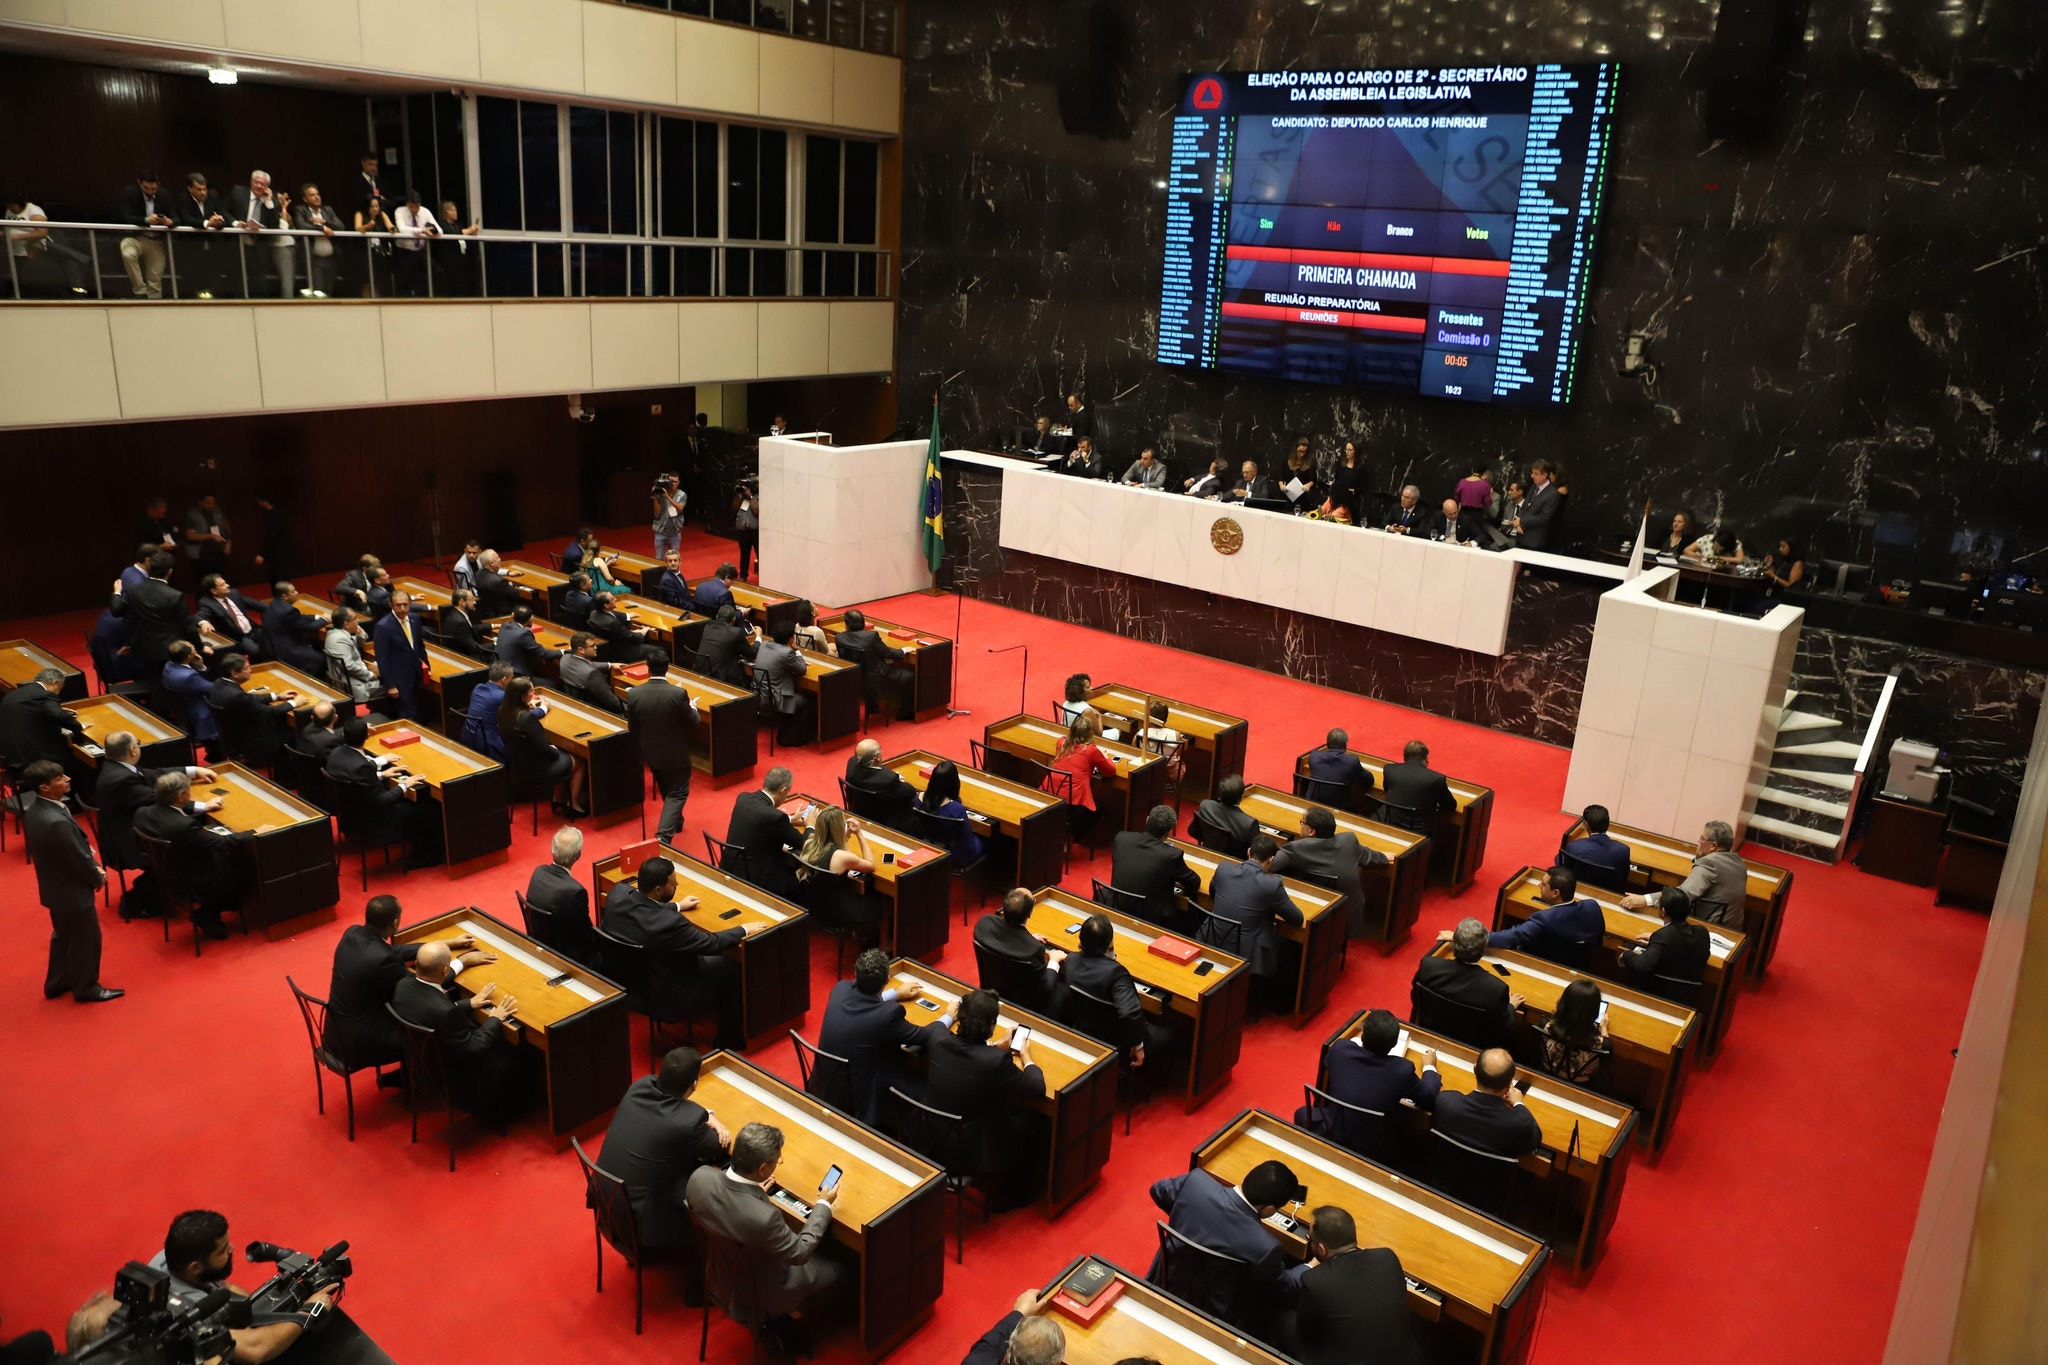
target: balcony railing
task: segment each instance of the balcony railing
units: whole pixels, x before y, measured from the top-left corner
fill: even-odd
[[[161,297],[174,299],[729,298],[884,298],[893,295],[893,252],[880,248],[493,231],[423,237],[411,234],[228,229],[142,229],[133,225],[68,221],[24,222],[6,221],[6,288],[14,299],[117,300],[150,297],[148,282],[156,277]]]
[[[892,56],[900,54],[901,0],[624,0],[636,6],[722,21],[829,43],[836,46]]]

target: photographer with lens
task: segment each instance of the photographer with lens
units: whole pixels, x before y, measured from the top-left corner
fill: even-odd
[[[167,1232],[164,1248],[149,1264],[152,1269],[169,1272],[169,1308],[174,1314],[190,1308],[224,1287],[232,1297],[223,1313],[230,1324],[242,1318],[247,1324],[228,1328],[233,1344],[232,1359],[240,1365],[255,1365],[277,1358],[309,1330],[316,1330],[334,1310],[344,1279],[352,1269],[345,1258],[316,1261],[260,1243],[250,1243],[251,1259],[296,1260],[304,1265],[282,1266],[280,1275],[252,1296],[227,1282],[235,1264],[225,1216],[209,1210],[191,1210],[176,1216]]]
[[[672,472],[661,473],[650,490],[650,499],[653,509],[652,527],[655,559],[660,560],[679,550],[681,529],[684,523],[684,513],[688,500],[687,495],[680,490],[678,476]]]

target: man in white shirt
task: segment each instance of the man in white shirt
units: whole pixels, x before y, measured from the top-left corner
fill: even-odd
[[[426,292],[427,247],[430,240],[441,235],[440,225],[431,211],[424,207],[419,190],[408,190],[406,201],[394,214],[394,224],[399,237],[394,255],[394,269],[400,293],[409,297],[418,297]]]
[[[54,240],[47,227],[9,227],[6,232],[16,278],[23,296],[47,296],[82,295],[87,293],[80,254]],[[47,223],[46,211],[20,195],[10,193],[1,208],[0,219],[25,223]]]

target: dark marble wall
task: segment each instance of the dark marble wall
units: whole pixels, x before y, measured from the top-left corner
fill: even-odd
[[[1126,444],[1154,437],[1183,466],[1222,452],[1271,456],[1298,432],[1314,436],[1326,461],[1344,437],[1360,440],[1380,484],[1445,487],[1473,457],[1518,471],[1538,455],[1565,463],[1580,537],[1617,538],[1645,501],[1726,517],[1754,542],[1791,529],[1832,555],[1868,557],[1874,517],[1909,517],[1930,563],[1946,557],[1953,530],[1966,524],[2039,545],[2048,405],[2042,350],[2048,101],[2042,0],[1811,0],[1808,34],[1771,142],[1751,151],[1706,144],[1695,85],[1717,6],[1632,0],[1232,0],[1112,1],[1129,22],[1129,140],[1105,141],[1063,133],[1053,84],[1059,61],[1052,0],[973,4],[912,4],[907,59],[900,389],[908,421],[936,378],[947,380],[949,440],[984,441],[1022,424],[1067,388],[1085,387]],[[1625,63],[1617,153],[1604,234],[1599,242],[1577,401],[1565,412],[1522,414],[1443,401],[1171,370],[1153,363],[1169,109],[1186,71],[1433,63],[1459,58],[1532,60],[1613,57]],[[1658,376],[1648,386],[1617,371],[1627,333],[1646,333]]]

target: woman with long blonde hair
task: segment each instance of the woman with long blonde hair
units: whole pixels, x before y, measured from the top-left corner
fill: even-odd
[[[851,872],[871,873],[874,869],[873,861],[848,846],[859,834],[862,824],[839,807],[827,805],[821,808],[815,814],[800,853],[804,865],[797,868],[800,880],[808,880],[814,875],[813,868],[840,874]]]

